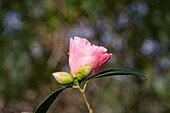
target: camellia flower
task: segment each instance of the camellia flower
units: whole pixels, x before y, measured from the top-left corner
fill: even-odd
[[[69,63],[71,70],[71,74],[66,72],[56,72],[52,74],[59,83],[64,84],[69,84],[73,83],[76,78],[79,81],[81,81],[93,75],[100,70],[105,63],[112,57],[112,54],[108,54],[106,48],[101,46],[92,45],[87,39],[78,37],[74,37],[74,39],[72,38],[70,38],[69,55]]]
[[[106,48],[102,46],[97,46],[90,43],[87,39],[78,37],[74,37],[74,39],[72,38],[70,38],[69,55],[69,66],[70,64],[71,71],[74,77],[80,79],[78,80],[82,80],[93,75],[100,70],[105,63],[112,57],[112,54],[108,54]]]

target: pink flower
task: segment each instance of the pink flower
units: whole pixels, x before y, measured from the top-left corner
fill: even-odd
[[[101,46],[97,46],[90,43],[87,39],[78,37],[74,37],[74,39],[70,38],[69,56],[69,63],[72,73],[73,71],[74,76],[76,76],[76,73],[80,66],[84,66],[89,65],[93,66],[93,69],[90,75],[91,76],[93,75],[100,70],[105,63],[112,57],[112,54],[108,54],[106,48]]]

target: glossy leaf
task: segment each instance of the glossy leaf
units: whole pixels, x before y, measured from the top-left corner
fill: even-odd
[[[58,89],[49,95],[36,109],[34,113],[46,113],[49,108],[54,101],[57,97],[63,90],[67,88],[71,87],[73,86],[66,86],[66,87]]]
[[[140,76],[146,79],[146,77],[142,74],[137,72],[124,69],[109,69],[111,70],[106,70],[98,73],[94,75],[89,78],[88,77],[88,81],[90,81],[96,78],[110,76],[123,75],[135,75]]]

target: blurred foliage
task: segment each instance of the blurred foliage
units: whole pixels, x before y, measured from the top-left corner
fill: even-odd
[[[0,0],[0,7],[0,73],[0,112],[3,113],[30,112],[34,111],[37,106],[53,91],[61,87],[54,79],[51,75],[52,72],[61,71],[69,71],[68,58],[69,37],[76,36],[85,37],[93,43],[107,47],[109,52],[113,53],[113,57],[102,69],[119,68],[123,68],[137,71],[142,73],[147,76],[148,80],[144,81],[136,77],[119,77],[99,79],[95,80],[89,84],[86,92],[90,103],[91,103],[95,113],[170,113],[170,93],[169,91],[170,81],[170,14],[169,0],[103,0],[17,0]],[[80,92],[73,89],[69,89],[64,91],[50,108],[49,113],[88,113],[87,109]]]

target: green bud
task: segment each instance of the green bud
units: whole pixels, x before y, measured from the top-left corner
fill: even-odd
[[[87,65],[89,64],[82,66],[82,65],[78,67],[76,74],[76,77],[78,81],[81,81],[88,77],[92,72],[93,70],[93,66],[91,65]]]
[[[65,72],[55,72],[57,73],[52,73],[52,74],[56,80],[57,81],[61,84],[68,85],[68,84],[72,84],[74,80],[73,76],[69,73]]]

